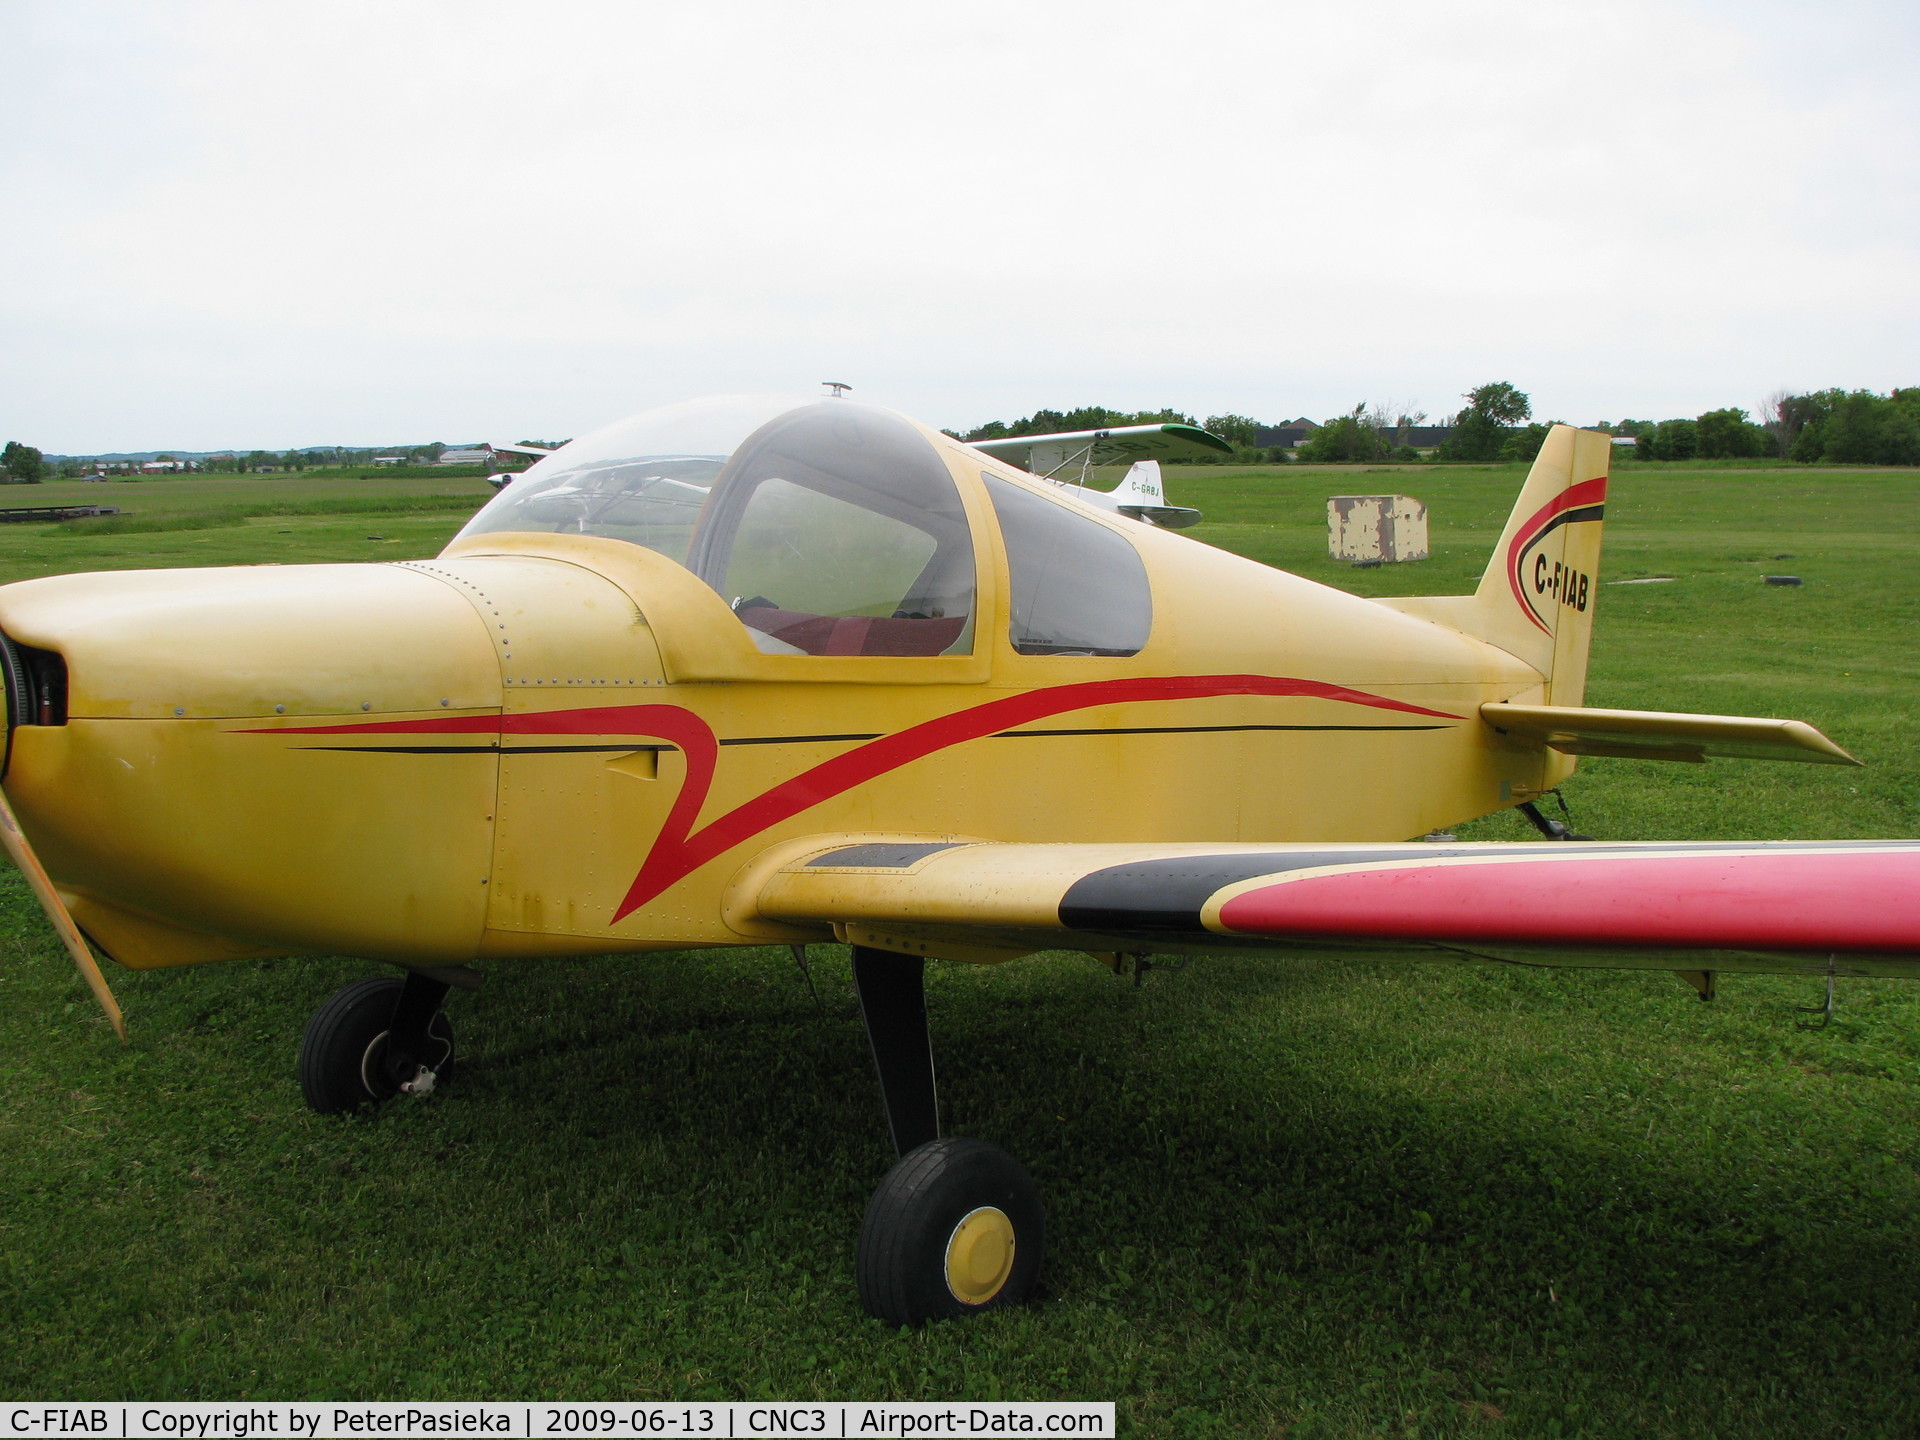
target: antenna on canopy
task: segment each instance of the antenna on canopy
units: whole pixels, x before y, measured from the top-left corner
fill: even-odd
[[[853,388],[850,384],[843,382],[819,382],[828,388],[834,398],[840,398],[848,391]]]

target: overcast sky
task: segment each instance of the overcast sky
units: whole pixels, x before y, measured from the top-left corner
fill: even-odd
[[[1920,8],[1910,4],[1583,0],[1346,0],[1342,3],[726,3],[259,0],[0,0],[0,433],[55,452],[561,438],[655,403],[718,390],[814,389],[828,378],[945,427],[1084,403],[1318,418],[1388,398],[1443,415],[1472,384],[1507,378],[1529,392],[1542,419],[1666,418],[1796,388],[1920,385]]]

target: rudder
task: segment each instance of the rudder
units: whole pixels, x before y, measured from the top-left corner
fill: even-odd
[[[1475,594],[1475,633],[1540,670],[1546,678],[1546,704],[1582,705],[1595,606],[1611,439],[1604,433],[1555,424],[1546,437]]]

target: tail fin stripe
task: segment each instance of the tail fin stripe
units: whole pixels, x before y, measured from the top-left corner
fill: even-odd
[[[1522,583],[1521,570],[1528,553],[1555,529],[1564,524],[1603,518],[1607,478],[1603,476],[1571,486],[1529,518],[1516,534],[1509,547],[1507,567],[1509,584],[1524,613],[1544,633],[1552,634]]]

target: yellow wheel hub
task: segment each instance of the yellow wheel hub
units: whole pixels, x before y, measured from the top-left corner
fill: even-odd
[[[951,1294],[965,1305],[981,1305],[992,1299],[1006,1283],[1013,1266],[1016,1242],[1014,1228],[1008,1216],[998,1208],[987,1206],[974,1209],[960,1220],[947,1243],[945,1262],[946,1281]]]

